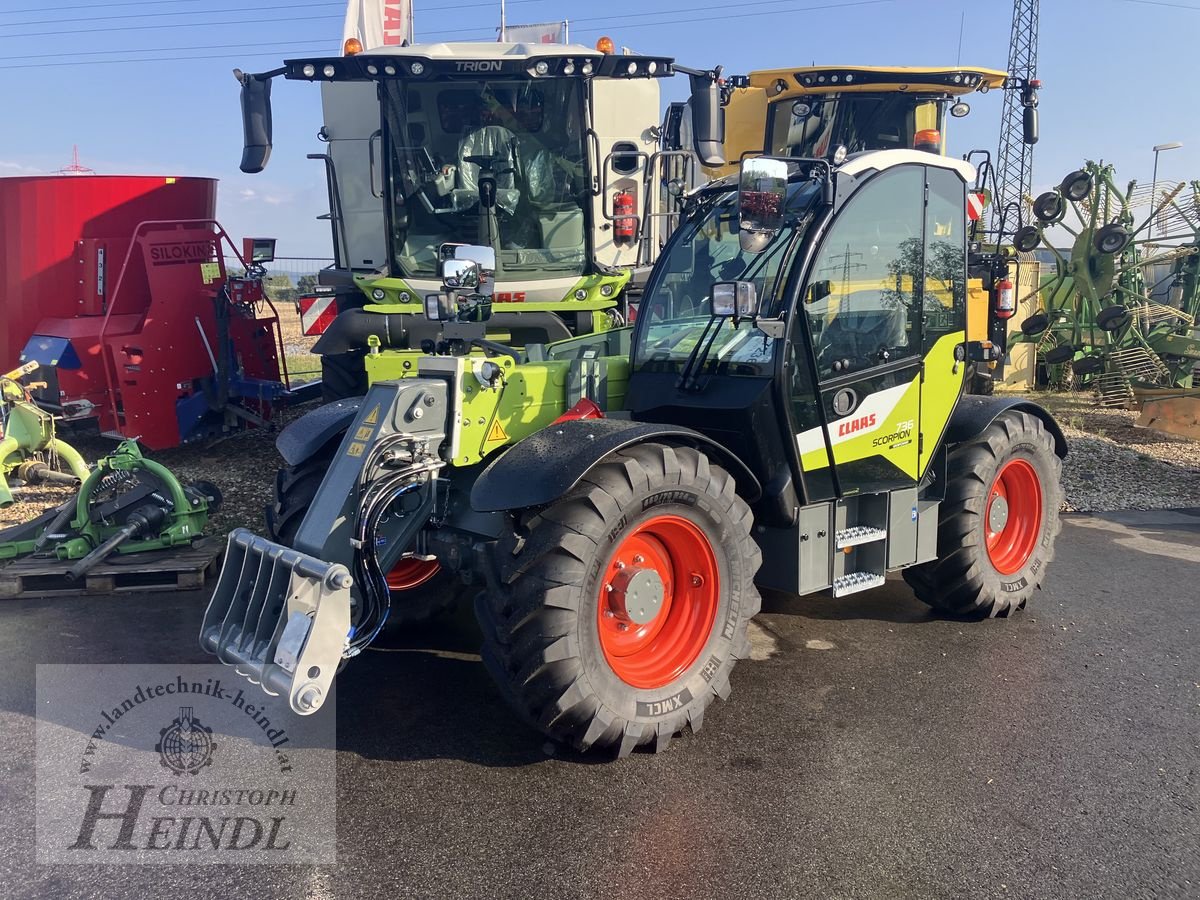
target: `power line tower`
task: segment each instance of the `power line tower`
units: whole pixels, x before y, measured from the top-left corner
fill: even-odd
[[[1000,140],[995,173],[996,196],[992,205],[992,227],[1000,240],[1020,227],[1023,198],[1031,192],[1032,178],[1033,144],[1028,141],[1027,126],[1031,111],[1037,107],[1037,89],[1041,86],[1036,76],[1037,66],[1039,19],[1039,0],[1014,0],[1008,66],[1009,80],[1005,89]]]

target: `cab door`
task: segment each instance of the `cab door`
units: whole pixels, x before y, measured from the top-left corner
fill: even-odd
[[[814,258],[800,300],[807,322],[816,374],[820,425],[802,421],[797,443],[807,482],[830,481],[836,493],[842,496],[911,487],[919,478],[922,342],[921,276],[925,251],[925,166],[907,163],[876,174],[851,196],[829,227]],[[805,345],[792,341],[796,353]]]

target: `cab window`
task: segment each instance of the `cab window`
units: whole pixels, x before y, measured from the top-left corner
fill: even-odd
[[[966,310],[966,266],[964,209],[965,205],[965,184],[955,172],[930,166],[927,170],[929,194],[926,216],[927,245],[924,276],[923,309],[926,346],[931,346],[940,337],[964,330]]]
[[[834,221],[815,260],[804,298],[822,380],[917,355],[920,348],[920,309],[917,303],[923,252],[924,166],[904,166],[877,175],[854,195]]]

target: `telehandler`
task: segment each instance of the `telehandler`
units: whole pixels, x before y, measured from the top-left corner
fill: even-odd
[[[962,396],[967,363],[983,352],[967,331],[967,191],[976,174],[968,162],[903,148],[827,159],[747,158],[738,174],[691,193],[680,224],[653,268],[636,325],[519,351],[485,336],[493,301],[494,247],[447,244],[439,249],[442,290],[423,297],[426,316],[441,326],[438,344],[416,360],[416,377],[376,381],[365,397],[318,408],[284,430],[277,445],[289,468],[280,479],[314,481],[291,546],[236,529],[200,632],[201,646],[304,715],[319,711],[341,666],[368,646],[407,593],[389,592],[386,574],[407,565],[414,581],[436,571],[473,586],[486,666],[519,716],[557,742],[622,755],[642,746],[660,751],[681,728],[699,729],[713,697],[727,697],[734,663],[749,654],[748,623],[760,609],[760,587],[800,594],[829,591],[832,603],[884,583],[887,573],[899,570],[918,597],[943,614],[967,617],[1006,616],[1024,607],[1044,578],[1059,527],[1062,432],[1048,412],[1027,400]]]

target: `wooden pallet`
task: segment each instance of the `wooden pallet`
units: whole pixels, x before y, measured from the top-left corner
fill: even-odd
[[[29,557],[18,559],[0,568],[0,598],[71,596],[97,594],[194,590],[202,587],[217,574],[225,543],[218,538],[204,537],[194,542],[190,547],[113,556],[90,571],[82,582],[69,582],[64,575],[73,562],[49,558]]]

